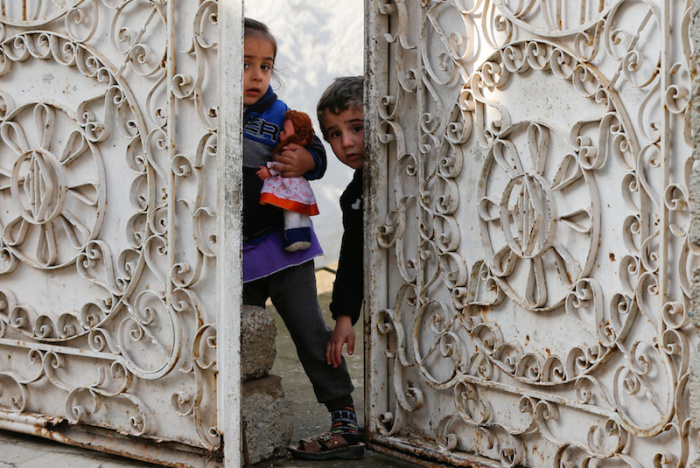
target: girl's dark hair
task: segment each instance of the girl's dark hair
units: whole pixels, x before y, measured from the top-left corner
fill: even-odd
[[[276,40],[270,31],[267,25],[259,21],[245,17],[244,20],[244,35],[259,35],[263,37],[268,40],[271,44],[273,48],[273,59],[276,58],[277,50],[277,42]]]
[[[362,76],[337,77],[332,84],[325,90],[318,103],[317,108],[317,116],[324,139],[328,140],[322,117],[324,111],[328,111],[335,115],[339,114],[350,107],[363,109],[363,100],[364,84]]]

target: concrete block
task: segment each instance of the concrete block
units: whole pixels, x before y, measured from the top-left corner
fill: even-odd
[[[243,306],[242,311],[241,336],[241,375],[243,381],[259,378],[267,375],[272,367],[276,357],[276,336],[277,332],[274,319],[265,309],[253,306]]]
[[[248,452],[249,459],[252,464],[284,455],[293,435],[294,426],[291,405],[283,390],[280,376],[269,375],[264,378],[246,381],[242,385],[242,416],[245,426],[244,435]]]

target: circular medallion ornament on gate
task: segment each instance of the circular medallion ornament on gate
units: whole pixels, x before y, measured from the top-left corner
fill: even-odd
[[[0,43],[3,83],[0,93],[0,249],[7,259],[1,271],[9,280],[2,292],[12,293],[21,307],[13,307],[13,332],[45,342],[61,342],[88,334],[106,320],[113,320],[111,309],[135,278],[133,265],[139,261],[139,225],[130,222],[119,209],[128,204],[139,205],[127,213],[133,218],[146,218],[148,209],[154,206],[150,200],[148,166],[143,157],[146,131],[145,122],[135,98],[124,78],[113,74],[117,67],[77,38],[80,31],[89,33],[90,22],[84,18],[64,35],[47,31],[18,33]],[[79,7],[62,9],[66,22],[98,5],[94,2],[80,2]],[[114,178],[123,167],[128,175],[108,187],[106,172]],[[137,241],[120,243],[122,228]],[[107,216],[108,194],[113,215]],[[43,289],[42,294],[34,293],[33,284]],[[107,218],[111,224],[107,230],[102,228]],[[132,198],[133,190],[145,190]]]
[[[16,109],[0,121],[0,149],[3,154],[0,158],[0,198],[3,208],[0,213],[1,238],[10,251],[23,261],[37,268],[58,268],[73,262],[88,242],[96,237],[103,218],[105,178],[101,158],[97,150],[66,110],[49,103],[32,103]]]
[[[479,204],[483,242],[492,259],[490,268],[506,294],[526,309],[534,311],[549,310],[561,306],[573,285],[589,271],[596,255],[599,211],[597,203],[597,189],[592,175],[582,167],[577,149],[570,144],[567,139],[545,124],[536,122],[520,122],[504,130],[493,142],[484,165],[480,180]]]

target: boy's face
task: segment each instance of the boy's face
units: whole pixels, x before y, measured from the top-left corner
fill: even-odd
[[[359,169],[363,166],[364,148],[364,121],[362,108],[351,107],[344,110],[337,115],[327,110],[322,113],[322,124],[326,130],[327,139],[336,157],[344,164],[354,169]]]
[[[244,84],[243,88],[244,101],[244,105],[248,106],[255,104],[258,100],[264,96],[269,86],[274,63],[274,52],[273,45],[263,36],[255,34],[248,34],[244,39]]]

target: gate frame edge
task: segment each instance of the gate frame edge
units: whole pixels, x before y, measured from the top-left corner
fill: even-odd
[[[243,34],[243,0],[228,1],[220,1],[218,6],[219,36],[217,64],[218,100],[219,105],[217,149],[217,192],[218,196],[217,211],[217,305],[217,425],[223,445],[224,467],[241,467],[241,401],[240,344],[242,280],[241,259],[241,187],[242,135],[240,129],[242,114],[242,90]]]
[[[365,133],[370,138],[365,138],[364,179],[364,211],[365,223],[369,228],[364,230],[364,262],[366,266],[364,285],[364,343],[365,375],[365,424],[369,440],[379,431],[377,423],[379,415],[388,404],[388,388],[386,382],[388,374],[386,357],[380,361],[379,354],[374,348],[377,338],[375,319],[377,312],[384,307],[387,288],[386,267],[386,254],[381,251],[374,238],[374,229],[379,226],[382,215],[386,215],[386,198],[381,198],[387,177],[386,158],[386,148],[382,154],[382,147],[377,136],[379,131],[378,112],[382,97],[387,94],[388,78],[388,45],[380,46],[383,42],[379,36],[385,31],[379,31],[379,16],[376,10],[377,6],[375,0],[364,0],[365,47],[364,92],[364,109]]]
[[[691,81],[691,99],[687,110],[690,114],[691,138],[694,160],[700,159],[700,99],[700,0],[692,0],[690,7],[690,22],[688,32],[692,53],[689,65]],[[688,386],[690,409],[690,426],[696,429],[700,427],[700,357],[696,348],[695,353],[691,353],[690,370],[690,379]],[[690,243],[696,247],[700,247],[700,170],[694,168],[690,176],[689,191],[691,220]],[[700,270],[692,271],[691,292],[691,321],[696,330],[700,330]],[[700,466],[700,457],[689,461],[691,466],[695,467]]]

